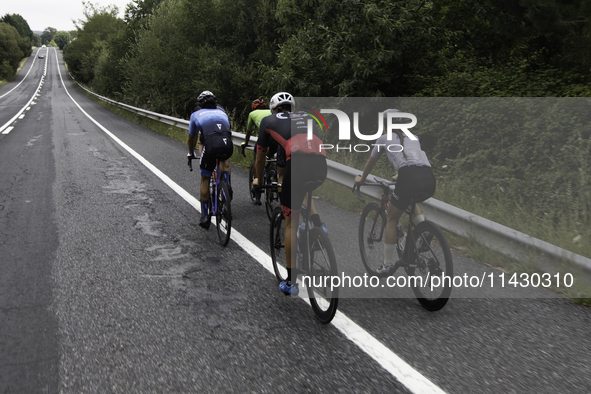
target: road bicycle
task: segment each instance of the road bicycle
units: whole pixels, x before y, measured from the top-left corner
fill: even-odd
[[[368,273],[373,276],[384,277],[392,276],[401,266],[409,277],[409,282],[417,299],[424,308],[431,311],[441,310],[447,303],[451,293],[451,280],[436,280],[436,287],[433,282],[433,277],[446,277],[453,278],[453,264],[451,251],[447,240],[443,232],[436,223],[426,220],[415,225],[413,221],[416,206],[415,195],[411,201],[411,208],[406,210],[408,221],[406,233],[399,221],[397,228],[397,237],[396,248],[398,259],[394,265],[384,265],[384,239],[387,220],[387,208],[391,193],[390,187],[397,182],[389,182],[374,178],[376,182],[365,182],[354,185],[353,190],[357,192],[360,201],[365,202],[360,193],[361,186],[380,187],[382,191],[380,203],[371,202],[366,205],[361,215],[359,226],[359,244],[362,261]]]
[[[216,221],[216,226],[218,238],[221,245],[225,246],[229,243],[231,231],[232,214],[231,213],[231,197],[229,184],[221,179],[221,176],[219,160],[216,159],[216,165],[209,183],[210,193],[210,203],[209,212],[210,218],[215,215]],[[190,171],[193,171],[192,164],[192,160],[200,158],[188,156],[188,166],[190,167]]]
[[[306,290],[312,308],[316,316],[323,324],[327,324],[333,319],[338,307],[338,288],[330,288],[330,278],[338,276],[338,272],[335,254],[327,233],[322,229],[317,227],[311,228],[310,215],[310,210],[312,198],[312,191],[318,187],[323,182],[308,182],[303,187],[307,192],[307,203],[302,208],[300,216],[300,223],[295,237],[296,241],[292,248],[297,248],[295,266],[292,271],[292,285],[301,290],[297,278],[301,279],[302,289]],[[274,272],[279,282],[286,280],[287,276],[285,249],[285,219],[280,206],[274,209],[270,227],[270,246]],[[275,183],[267,187],[277,189],[279,185]]]
[[[268,218],[271,220],[275,207],[280,207],[279,194],[276,188],[266,187],[268,188],[263,188],[264,194],[265,206]],[[266,162],[263,175],[264,185],[271,185],[273,182],[278,183],[278,171],[275,158],[266,158]],[[254,176],[254,167],[255,163],[253,159],[249,169],[249,192],[252,202],[256,204],[256,188],[253,184]]]

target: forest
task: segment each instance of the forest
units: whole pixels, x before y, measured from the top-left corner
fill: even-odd
[[[132,105],[183,118],[190,116],[200,90],[212,90],[231,115],[236,131],[243,131],[251,100],[260,96],[268,98],[277,91],[288,91],[299,97],[393,97],[426,100],[451,107],[441,112],[442,118],[415,128],[434,167],[438,181],[437,198],[587,256],[591,256],[591,187],[589,181],[591,162],[591,125],[588,117],[591,92],[591,0],[363,0],[135,0],[127,5],[124,19],[118,19],[116,6],[100,7],[86,2],[85,19],[80,22],[75,38],[63,48],[64,58],[75,79],[103,95]],[[346,164],[361,168],[366,158],[359,155]],[[386,176],[393,170],[383,161],[377,171]],[[491,108],[488,99],[505,98]],[[519,114],[531,109],[526,120]]]
[[[19,14],[5,14],[0,20],[0,81],[4,80],[8,81],[13,79],[20,63],[22,59],[30,56],[34,39],[34,35],[26,21]]]

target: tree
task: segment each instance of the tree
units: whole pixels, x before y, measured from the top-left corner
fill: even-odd
[[[7,14],[0,19],[0,23],[1,22],[7,23],[15,27],[20,36],[24,38],[28,38],[33,41],[33,33],[25,19],[21,15],[17,14]]]
[[[70,33],[65,31],[58,31],[54,36],[53,40],[60,49],[61,50],[63,50],[65,45],[69,42],[70,38]]]
[[[299,95],[324,96],[394,96],[408,94],[408,76],[417,72],[429,74],[439,70],[440,49],[448,38],[448,32],[433,29],[432,3],[416,0],[400,2],[377,0],[361,1],[355,0],[281,0],[278,5],[277,18],[282,25],[281,32],[285,38],[278,55],[279,68],[266,68],[265,86],[277,86]]]
[[[76,30],[77,39],[72,41],[64,47],[64,58],[75,78],[84,83],[91,83],[95,76],[95,65],[99,55],[105,43],[111,36],[116,35],[123,29],[125,25],[123,21],[117,17],[118,10],[116,6],[99,7],[89,3],[84,3],[85,7],[84,14],[87,20],[80,20],[76,23],[77,31]]]
[[[51,27],[46,27],[48,28],[45,28],[41,36],[41,41],[42,45],[48,45],[53,39],[53,38],[57,31],[55,28]]]
[[[22,42],[29,39],[23,39],[19,34],[15,27],[6,23],[0,22],[0,79],[11,80],[14,76],[18,67],[20,60],[24,57],[24,53],[22,49]]]

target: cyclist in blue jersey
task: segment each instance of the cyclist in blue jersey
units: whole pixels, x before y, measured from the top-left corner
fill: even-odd
[[[209,228],[211,221],[209,210],[209,202],[210,198],[209,185],[211,177],[216,165],[216,159],[220,162],[221,179],[230,185],[230,167],[227,161],[233,153],[233,146],[231,138],[230,122],[226,113],[217,106],[217,101],[213,93],[204,90],[198,97],[198,110],[193,113],[190,118],[188,142],[189,157],[195,157],[195,148],[198,140],[200,144],[200,168],[201,180],[200,193],[202,213],[199,225],[205,229]],[[231,185],[230,187],[230,196],[232,196]]]

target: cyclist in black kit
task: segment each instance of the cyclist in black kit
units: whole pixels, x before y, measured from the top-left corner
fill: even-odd
[[[303,185],[310,181],[325,181],[327,174],[326,154],[320,147],[321,141],[318,135],[318,131],[313,121],[313,136],[311,140],[307,140],[309,114],[295,112],[295,101],[292,95],[286,92],[281,92],[274,95],[269,103],[272,114],[261,121],[259,136],[257,143],[257,149],[261,154],[257,154],[256,163],[258,175],[263,173],[267,148],[274,139],[282,149],[278,149],[278,162],[281,154],[285,160],[285,169],[280,196],[283,212],[286,222],[285,244],[286,266],[288,271],[287,280],[280,283],[279,288],[286,295],[292,294],[291,276],[292,258],[292,220],[297,229],[298,218],[305,195]],[[314,207],[310,207],[313,213],[310,218],[315,227],[323,227],[321,220]],[[262,179],[257,178],[252,182],[255,186],[263,183]],[[297,158],[297,166],[292,165]],[[295,239],[295,229],[293,233]]]

